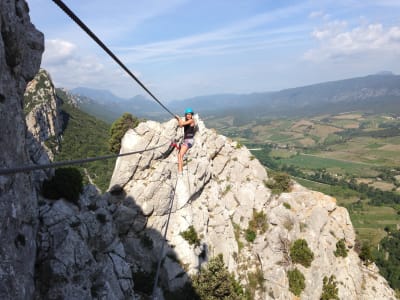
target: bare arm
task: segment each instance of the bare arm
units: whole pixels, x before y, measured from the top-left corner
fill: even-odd
[[[186,125],[189,125],[194,126],[194,120],[192,119],[187,120],[183,121],[179,116],[175,115],[175,119],[176,118],[178,122],[180,127],[182,127]]]

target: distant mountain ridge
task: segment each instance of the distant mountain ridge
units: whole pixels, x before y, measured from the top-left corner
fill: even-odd
[[[285,89],[280,91],[245,94],[221,94],[200,96],[178,101],[166,103],[167,107],[173,111],[180,113],[187,107],[191,107],[197,112],[215,115],[251,115],[252,117],[305,115],[317,113],[337,113],[355,110],[378,112],[400,112],[400,75],[394,75],[390,72],[386,71],[374,75],[315,84],[307,86]],[[105,90],[99,90],[84,88],[78,88],[70,91],[74,94],[87,97],[92,100],[85,99],[80,105],[82,109],[89,113],[96,111],[107,111],[110,120],[114,120],[124,112],[129,112],[140,117],[160,119],[169,118],[168,114],[155,102],[144,96],[139,95],[129,99],[120,98]]]

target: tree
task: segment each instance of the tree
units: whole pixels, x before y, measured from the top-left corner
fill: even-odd
[[[194,276],[193,281],[193,286],[200,299],[217,300],[217,299],[234,300],[243,298],[243,291],[239,283],[234,279],[233,275],[228,272],[227,268],[224,263],[222,254],[219,255],[211,259],[208,263],[207,268],[203,268],[198,275]]]
[[[112,125],[110,131],[109,148],[111,152],[118,154],[120,150],[121,146],[121,140],[123,136],[124,136],[128,129],[132,129],[136,127],[140,122],[136,117],[132,116],[132,114],[128,113],[124,113],[121,117],[116,120]]]
[[[314,254],[308,246],[307,241],[303,239],[297,239],[293,244],[290,249],[290,256],[293,262],[295,263],[299,263],[304,266],[306,267],[310,267],[311,263],[314,258]]]

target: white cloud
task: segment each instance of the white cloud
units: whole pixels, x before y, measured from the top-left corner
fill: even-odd
[[[309,18],[313,19],[320,18],[325,19],[323,20],[328,20],[330,17],[331,16],[323,11],[313,11],[309,14]]]
[[[356,27],[350,30],[347,29],[347,23],[337,22],[335,24],[331,24],[327,28],[316,30],[311,34],[319,43],[319,47],[307,51],[304,55],[304,59],[315,61],[321,61],[341,58],[342,59],[356,55],[370,54],[381,55],[395,55],[400,53],[400,27],[395,26],[386,29],[382,24],[370,24],[363,26]]]
[[[132,90],[136,89],[136,83],[133,82],[124,71],[109,58],[105,56],[97,56],[84,54],[80,47],[68,41],[62,40],[46,40],[46,50],[43,57],[42,67],[49,71],[57,87],[73,88],[79,86],[84,86],[96,88],[103,88],[117,91],[126,90],[130,96],[134,94]],[[139,78],[140,72],[132,72]],[[126,96],[128,94],[118,93],[117,94]]]
[[[46,40],[45,45],[45,50],[43,59],[48,63],[52,64],[67,60],[73,57],[74,53],[76,49],[76,45],[70,42],[58,39],[53,39],[55,40]]]

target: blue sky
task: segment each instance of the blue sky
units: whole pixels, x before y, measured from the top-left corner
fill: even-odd
[[[213,0],[151,0],[141,1],[133,0],[97,1],[63,0],[69,6],[157,97],[163,101],[179,100],[195,96],[223,93],[244,93],[273,91],[327,81],[363,76],[387,70],[400,75],[400,0],[300,0],[296,1],[256,0],[237,1]],[[49,71],[56,86],[70,89],[79,86],[110,90],[117,95],[127,98],[146,93],[74,23],[50,0],[27,0],[29,6],[32,23],[45,34],[46,48],[41,66]]]

